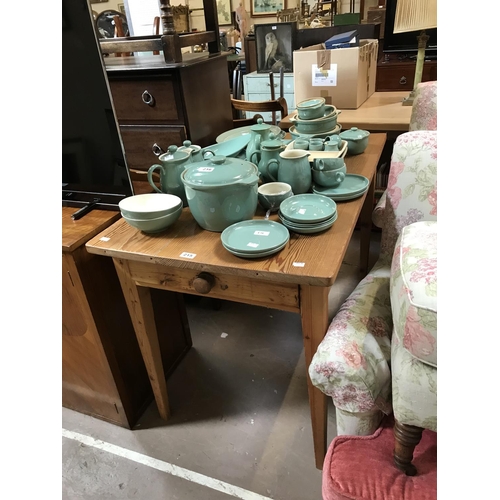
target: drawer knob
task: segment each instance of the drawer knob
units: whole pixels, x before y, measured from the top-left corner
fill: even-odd
[[[146,90],[145,90],[142,95],[142,101],[146,104],[152,107],[155,105],[155,99],[153,95],[151,94]]]
[[[208,273],[202,272],[193,280],[193,286],[196,291],[201,294],[206,294],[210,292],[215,283],[215,279],[212,275]]]
[[[407,82],[407,80],[405,76],[402,76],[400,79],[399,83],[402,85],[405,85]]]
[[[165,152],[157,143],[154,143],[152,147],[152,152],[157,156],[159,156]]]

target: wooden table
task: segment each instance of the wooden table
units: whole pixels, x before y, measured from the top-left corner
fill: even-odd
[[[356,127],[374,132],[387,132],[399,134],[408,131],[412,107],[402,105],[403,98],[408,96],[408,92],[375,92],[357,109],[340,109],[341,113],[338,120],[344,131],[352,127]],[[289,119],[296,113],[294,112],[286,116],[278,125],[287,131],[293,123]]]
[[[88,242],[86,246],[89,252],[112,257],[119,277],[150,378],[160,415],[166,420],[169,415],[169,408],[166,382],[159,353],[157,333],[150,298],[150,288],[200,295],[204,291],[206,296],[299,313],[301,318],[306,364],[308,366],[328,327],[328,293],[336,278],[359,216],[361,235],[361,267],[363,274],[367,272],[374,188],[374,173],[386,140],[386,134],[379,133],[370,135],[368,147],[363,154],[346,158],[347,171],[365,176],[372,182],[366,194],[357,199],[337,204],[338,218],[332,228],[320,234],[302,235],[291,232],[289,242],[282,251],[268,258],[245,260],[232,255],[221,246],[220,233],[203,230],[194,220],[188,208],[184,209],[179,221],[165,232],[154,235],[147,235],[130,226],[123,220],[118,221]],[[312,385],[308,376],[308,389],[312,423],[316,467],[321,470],[326,451],[327,409],[326,396]],[[262,218],[264,213],[259,209],[255,218]],[[278,220],[277,215],[271,215],[272,220]]]

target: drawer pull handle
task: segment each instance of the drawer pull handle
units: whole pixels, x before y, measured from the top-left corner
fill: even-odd
[[[278,86],[277,82],[276,84],[273,85],[276,89]],[[269,83],[265,84],[270,87],[272,85]]]
[[[405,76],[402,76],[400,79],[399,83],[402,85],[405,85],[407,82],[407,80]]]
[[[155,98],[146,90],[145,90],[142,95],[142,101],[146,104],[152,107],[155,105]]]
[[[202,294],[206,294],[210,292],[215,283],[215,279],[212,275],[208,273],[202,272],[193,280],[193,286],[196,292]]]
[[[164,150],[156,143],[154,143],[152,147],[152,152],[157,156],[159,156],[164,153]]]

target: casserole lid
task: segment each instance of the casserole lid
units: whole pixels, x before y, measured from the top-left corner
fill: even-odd
[[[258,168],[252,163],[245,160],[218,155],[210,158],[204,161],[192,164],[182,173],[182,178],[185,183],[198,186],[218,186],[229,185],[239,183],[250,183],[258,181]]]
[[[356,128],[358,127],[353,127],[348,130],[344,131],[339,134],[342,139],[357,140],[363,139],[371,134],[368,131],[360,129]]]

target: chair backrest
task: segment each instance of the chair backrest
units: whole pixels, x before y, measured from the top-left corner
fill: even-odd
[[[280,114],[280,120],[284,119],[284,117],[288,115],[287,101],[282,97],[278,97],[277,99],[264,101],[249,101],[231,98],[231,103],[234,110],[246,111],[259,113],[264,112],[275,112]],[[242,126],[242,120],[238,118],[234,118],[233,123],[237,126]],[[276,118],[273,123],[274,125],[278,124]]]
[[[437,81],[431,81],[429,82],[422,82],[418,84],[415,90],[415,94],[410,121],[409,130],[437,130]]]
[[[403,227],[415,222],[424,220],[428,221],[437,220],[437,131],[420,130],[405,132],[396,138],[392,155],[388,184],[386,191],[386,202],[384,212],[384,226],[382,230],[380,259],[391,261],[396,241]]]

